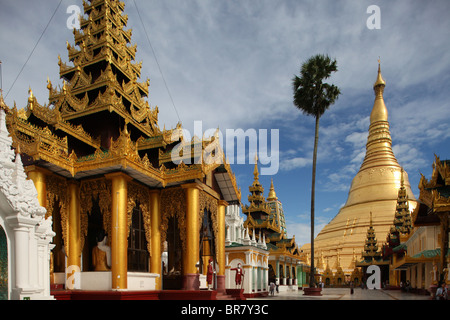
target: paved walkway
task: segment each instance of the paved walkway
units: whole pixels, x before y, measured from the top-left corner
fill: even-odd
[[[353,296],[350,292],[350,288],[324,288],[322,291],[322,296],[305,296],[302,291],[292,291],[277,293],[275,295],[262,298],[251,298],[246,300],[430,300],[430,296],[416,294],[403,292],[399,290],[369,290],[367,289],[355,288]]]

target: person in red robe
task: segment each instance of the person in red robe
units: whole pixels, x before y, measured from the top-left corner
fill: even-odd
[[[236,286],[241,286],[242,282],[242,279],[244,275],[243,270],[240,263],[238,263],[237,268],[233,268],[230,270],[236,271],[235,280]]]
[[[211,290],[211,286],[213,283],[213,277],[214,269],[212,264],[213,262],[212,258],[210,258],[207,270],[207,281],[208,289]]]

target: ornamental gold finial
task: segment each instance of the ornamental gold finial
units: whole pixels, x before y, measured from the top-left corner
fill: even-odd
[[[258,161],[258,157],[256,153],[255,156],[255,160],[254,175],[254,179],[256,182],[259,178],[258,167],[257,165]]]
[[[386,84],[383,78],[382,79],[381,70],[381,66],[380,57],[378,60],[378,72],[377,79],[374,85],[374,89],[375,88],[379,86],[385,86]]]
[[[28,105],[30,110],[33,110],[34,98],[34,97],[31,87],[29,87],[29,89],[28,94],[29,92]]]
[[[271,184],[268,198],[266,199],[269,201],[277,200],[277,198],[276,193],[274,188],[273,179],[271,179]]]

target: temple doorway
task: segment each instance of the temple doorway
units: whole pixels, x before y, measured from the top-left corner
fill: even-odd
[[[65,272],[65,263],[66,255],[63,236],[61,218],[61,205],[60,201],[56,200],[53,205],[53,209],[51,213],[53,222],[52,227],[55,234],[53,241],[55,245],[54,249],[52,250],[53,260],[53,267],[55,273]]]
[[[182,277],[183,273],[182,266],[182,245],[180,235],[180,231],[178,225],[178,221],[175,217],[171,217],[168,221],[168,226],[167,231],[166,240],[164,244],[164,255],[167,259],[167,261],[163,261],[164,264],[163,269],[163,290],[182,290]]]
[[[271,282],[276,283],[276,275],[273,267],[270,263],[269,265],[269,269],[268,273],[269,279],[269,285]]]
[[[128,240],[128,271],[137,272],[149,272],[149,255],[144,223],[142,211],[138,203],[137,203],[132,213],[132,218],[130,234]]]
[[[94,248],[97,247],[98,243],[103,240],[103,237],[107,235],[104,229],[103,224],[103,217],[99,207],[98,200],[92,200],[92,207],[88,217],[88,230],[83,251],[83,271],[95,271],[95,262],[93,261],[92,254]]]
[[[0,224],[0,300],[8,300],[8,260],[7,239],[6,234],[2,226]]]

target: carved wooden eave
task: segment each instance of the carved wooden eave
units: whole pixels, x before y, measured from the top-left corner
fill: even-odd
[[[255,220],[250,216],[248,216],[248,217],[244,222],[243,226],[245,227],[243,228],[250,228],[248,229],[254,228],[258,225],[257,224]]]
[[[10,124],[16,124],[15,129],[23,132],[29,135],[31,131],[25,127],[34,127],[33,133],[35,138],[38,136],[48,136],[45,132],[47,130],[39,128],[25,121],[32,115],[46,123],[49,127],[53,127],[55,130],[59,130],[94,148],[100,148],[100,141],[99,136],[95,139],[85,131],[82,125],[76,126],[63,120],[60,113],[57,109],[51,109],[46,105],[42,106],[34,99],[32,105],[28,104],[24,111],[25,111],[26,120],[19,116],[17,111],[14,111],[8,114]],[[67,137],[63,138],[65,145],[63,150],[67,150]],[[55,142],[57,145],[62,138],[55,138]],[[42,130],[44,134],[40,133]]]
[[[36,126],[30,123],[18,115],[17,107],[14,107],[8,114],[6,117],[6,124],[11,136],[13,140],[13,147],[16,148],[20,144],[21,150],[31,156],[38,156],[39,150],[45,150],[45,152],[53,152],[57,153],[61,152],[66,153],[68,152],[68,146],[67,137],[60,138],[53,134],[48,127],[42,128]]]
[[[262,212],[268,215],[270,215],[270,208],[269,208],[264,204],[255,205],[254,203],[251,203],[250,206],[242,206],[242,211],[244,214],[248,214],[256,212]]]
[[[427,215],[432,215],[440,213],[450,212],[450,198],[442,195],[440,191],[445,188],[449,188],[450,174],[450,170],[447,161],[443,162],[440,161],[439,157],[435,156],[435,161],[433,164],[433,171],[431,179],[428,181],[422,174],[419,184],[419,189],[420,193],[419,198],[421,205],[417,206],[412,215],[413,222],[416,223],[416,222],[420,212],[422,216]],[[426,214],[424,206],[427,206]]]
[[[424,189],[428,189],[441,187],[445,185],[450,185],[450,166],[448,165],[448,161],[441,161],[439,157],[435,155],[435,161],[433,164],[433,170],[432,175],[430,180],[427,180],[421,173],[421,179],[419,183],[419,188],[420,190]]]

